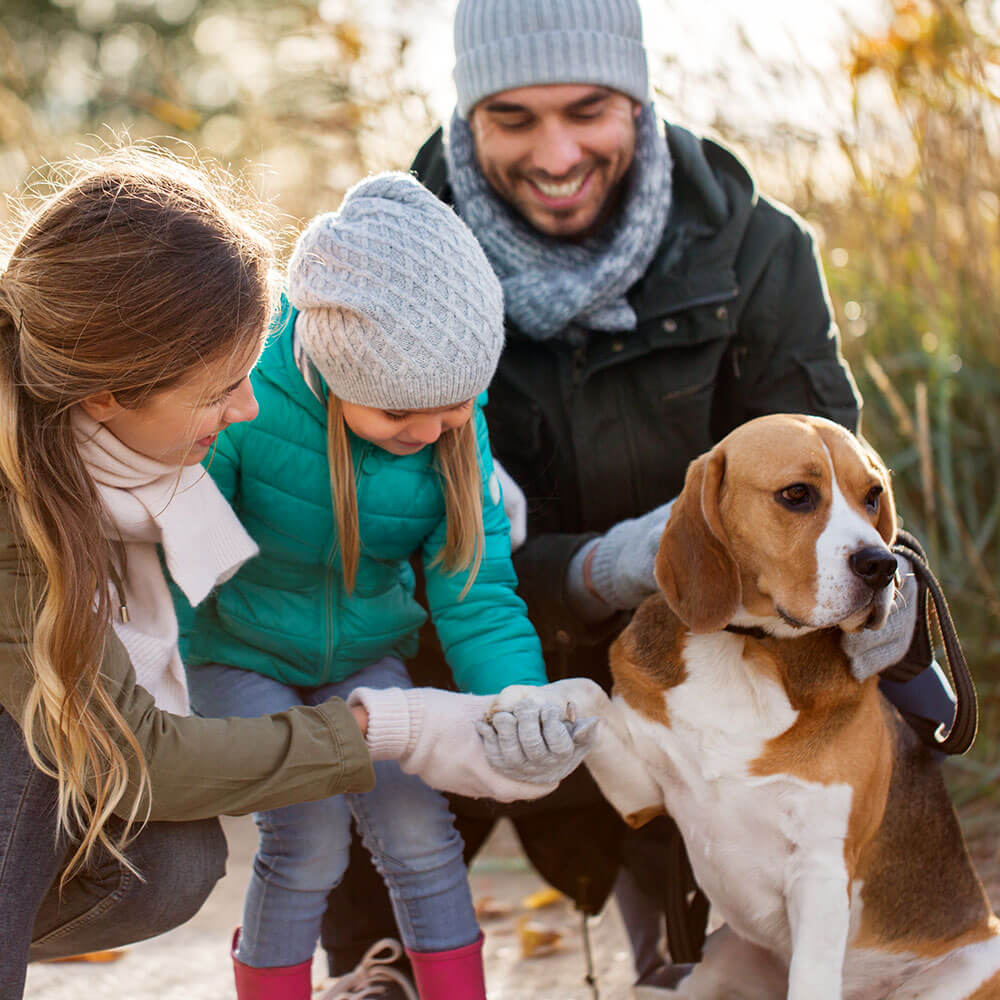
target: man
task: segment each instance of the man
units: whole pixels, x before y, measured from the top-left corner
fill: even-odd
[[[586,675],[609,687],[607,649],[639,602],[655,588],[651,569],[658,540],[688,464],[738,424],[765,413],[791,411],[822,415],[857,430],[860,399],[843,359],[813,238],[800,219],[758,194],[745,167],[725,148],[675,125],[660,126],[651,105],[637,0],[460,0],[455,22],[457,108],[448,128],[429,138],[412,167],[427,188],[452,204],[481,242],[504,288],[508,337],[486,408],[494,453],[527,499],[527,539],[514,554],[521,592],[542,641],[550,679]],[[685,970],[669,966],[659,941],[665,913],[675,957],[696,958],[704,929],[704,899],[686,900],[690,874],[675,828],[665,819],[628,832],[581,767],[546,800],[508,807],[465,799],[453,803],[471,856],[502,813],[512,817],[526,852],[542,874],[590,913],[601,908],[613,884],[632,940],[640,996],[675,982]],[[359,861],[332,897],[324,938],[335,974],[352,968],[375,937],[396,936],[369,866]],[[880,633],[849,637],[855,672],[867,675],[899,660],[911,642],[917,599]],[[411,672],[423,683],[448,684],[429,635]]]

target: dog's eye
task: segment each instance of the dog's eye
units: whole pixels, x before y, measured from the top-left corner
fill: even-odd
[[[815,509],[817,502],[817,497],[814,488],[806,484],[796,483],[782,489],[776,495],[777,501],[788,509],[800,512],[808,512]]]
[[[884,491],[882,485],[875,485],[868,492],[865,499],[865,503],[868,510],[874,514],[878,514],[880,503],[880,497]]]

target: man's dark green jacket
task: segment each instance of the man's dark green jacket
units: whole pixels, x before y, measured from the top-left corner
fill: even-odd
[[[670,124],[665,130],[674,164],[672,203],[665,235],[650,268],[628,295],[638,317],[638,329],[615,334],[573,329],[547,341],[534,340],[508,321],[507,338],[486,411],[494,453],[527,495],[529,514],[527,543],[514,556],[522,591],[546,651],[550,677],[585,673],[607,680],[605,637],[623,624],[618,617],[596,633],[570,617],[562,589],[569,559],[589,533],[602,532],[620,520],[643,514],[679,494],[688,464],[742,422],[770,412],[800,412],[826,416],[856,431],[859,417],[859,396],[839,350],[839,340],[813,238],[804,223],[787,209],[759,195],[747,170],[729,150]],[[440,130],[421,149],[412,166],[419,179],[443,200],[452,200]]]

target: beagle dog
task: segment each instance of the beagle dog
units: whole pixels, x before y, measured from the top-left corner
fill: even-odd
[[[583,715],[600,715],[599,736],[586,762],[606,797],[634,827],[665,811],[676,821],[684,837],[695,877],[725,923],[707,939],[702,962],[669,994],[696,1000],[988,1000],[1000,997],[1000,927],[974,871],[937,764],[879,690],[877,678],[856,682],[840,645],[841,630],[882,627],[895,597],[895,513],[887,469],[870,448],[830,420],[797,415],[772,415],[749,421],[691,464],[661,541],[655,565],[660,592],[646,600],[612,648],[613,698],[588,679],[569,679],[552,686]],[[532,691],[504,691],[502,709]]]

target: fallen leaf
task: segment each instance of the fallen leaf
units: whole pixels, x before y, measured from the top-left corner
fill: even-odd
[[[51,959],[46,961],[53,963],[78,962],[83,963],[107,963],[117,961],[125,955],[125,951],[122,949],[113,950],[97,951],[59,958]]]
[[[565,898],[561,892],[554,888],[547,887],[534,892],[523,899],[521,905],[526,909],[535,910],[551,906],[561,901]]]
[[[474,907],[476,916],[479,921],[485,921],[501,919],[510,916],[513,910],[511,905],[498,900],[490,896],[485,896],[477,900]]]
[[[517,921],[517,927],[522,957],[526,958],[535,957],[542,957],[550,954],[558,948],[562,939],[561,933],[531,919],[528,915],[524,915]]]

